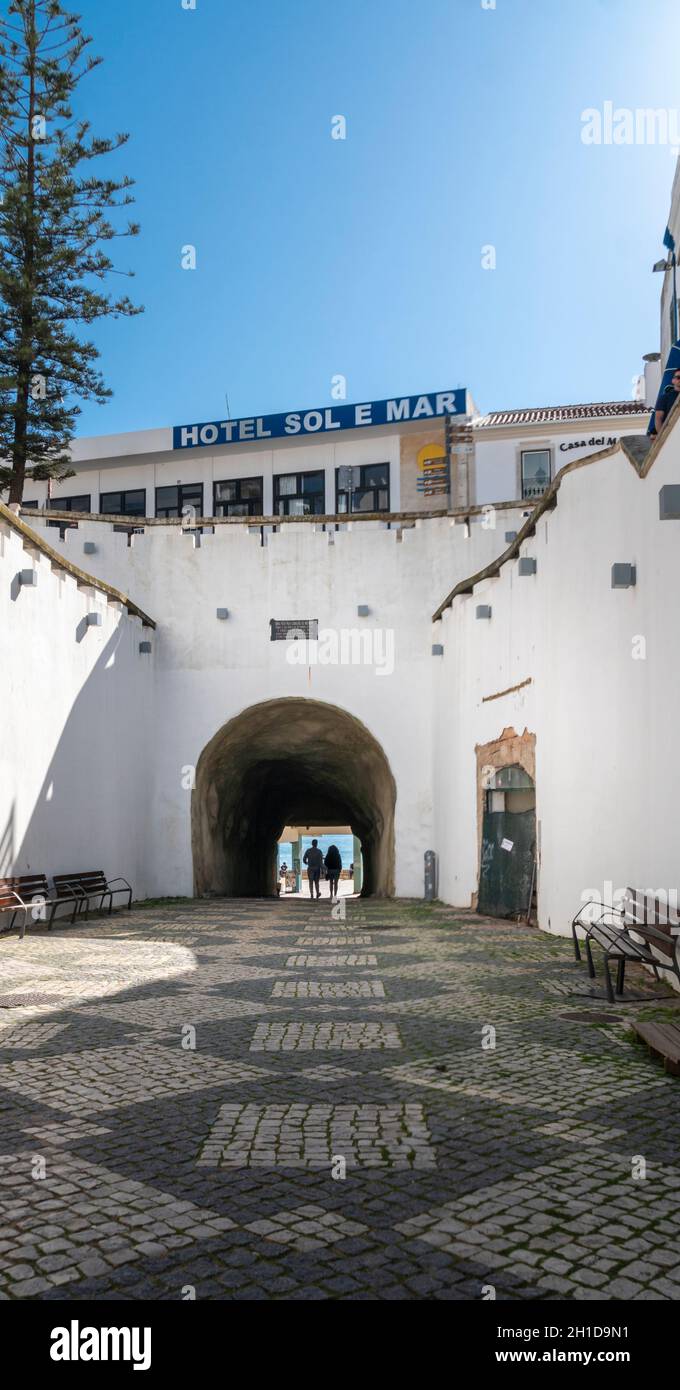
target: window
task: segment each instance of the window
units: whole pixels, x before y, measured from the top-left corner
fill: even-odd
[[[352,469],[352,484],[351,507],[349,489],[340,485],[340,470],[336,468],[336,513],[343,514],[350,512],[390,512],[390,487],[389,482],[390,466],[388,462],[361,466]]]
[[[90,495],[79,495],[70,497],[54,497],[50,498],[47,505],[49,509],[56,510],[89,513],[91,499]]]
[[[125,490],[100,494],[100,513],[124,516],[144,516],[146,505],[146,489],[137,490]]]
[[[325,472],[319,471],[274,476],[274,513],[280,516],[313,515],[323,515],[325,508]]]
[[[543,495],[551,481],[551,459],[550,450],[524,450],[521,455],[522,499],[538,498]]]
[[[183,485],[179,484],[174,486],[164,486],[156,488],[156,517],[165,519],[185,516],[188,509],[193,509],[194,516],[202,516],[203,502],[203,484]]]
[[[38,500],[22,500],[22,508],[37,509],[38,507]]]
[[[535,784],[530,775],[518,765],[496,769],[485,783],[485,810],[492,813],[496,812],[518,814],[535,809]]]
[[[214,483],[213,498],[214,505],[213,509],[215,517],[261,516],[263,512],[263,477],[254,477]]]
[[[91,500],[90,495],[78,495],[70,497],[53,497],[47,500],[47,509],[81,513],[89,513]],[[60,527],[63,536],[66,527],[77,526],[77,523],[66,523],[62,521],[56,520],[46,523],[51,527]]]

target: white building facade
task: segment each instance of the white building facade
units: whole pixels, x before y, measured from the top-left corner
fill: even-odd
[[[27,508],[153,519],[204,518],[231,519],[268,517],[423,514],[510,501],[536,502],[564,464],[610,446],[628,435],[644,432],[649,417],[644,403],[629,401],[478,414],[467,391],[447,391],[382,402],[154,430],[75,441],[72,450],[73,477],[51,485],[27,482],[24,503]],[[266,439],[266,432],[284,428],[289,420],[290,432]]]
[[[0,874],[73,872],[96,867],[131,878],[136,896],[274,893],[277,839],[286,825],[349,825],[363,846],[366,893],[421,897],[426,853],[436,851],[440,896],[449,903],[516,916],[532,912],[543,929],[564,934],[582,900],[630,886],[678,895],[674,802],[678,654],[673,621],[680,597],[680,423],[674,416],[656,441],[647,439],[648,404],[632,400],[479,415],[467,390],[454,390],[235,421],[209,421],[75,442],[72,478],[52,487],[29,482],[21,518],[0,507],[0,612],[11,658],[3,688],[4,730],[0,784]]]
[[[496,412],[473,418],[472,425],[474,440],[474,475],[472,491],[475,503],[481,505],[513,498],[534,503],[543,495],[559,471],[567,464],[610,448],[621,439],[645,432],[650,412],[643,401],[623,401]]]

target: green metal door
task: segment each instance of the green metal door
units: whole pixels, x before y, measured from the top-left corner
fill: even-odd
[[[505,918],[519,918],[527,915],[530,903],[536,847],[536,815],[534,809],[523,812],[484,811],[478,906],[479,914]]]

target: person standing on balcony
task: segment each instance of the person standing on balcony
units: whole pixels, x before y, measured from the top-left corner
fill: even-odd
[[[671,382],[665,389],[658,400],[655,413],[655,434],[660,435],[670,413],[677,401],[680,390],[680,369],[676,369]]]

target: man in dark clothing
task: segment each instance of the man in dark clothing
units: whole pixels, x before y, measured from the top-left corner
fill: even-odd
[[[325,859],[325,865],[330,886],[330,896],[331,900],[337,898],[339,877],[342,867],[342,861],[340,853],[337,847],[333,843],[328,850]]]
[[[676,369],[671,382],[665,389],[658,399],[655,414],[655,434],[660,434],[666,421],[680,394],[680,369]]]
[[[303,858],[303,862],[308,868],[308,878],[310,890],[310,897],[314,899],[314,890],[316,887],[316,898],[320,899],[320,874],[323,863],[323,856],[322,852],[318,847],[318,840],[313,838],[311,847],[306,851]]]

